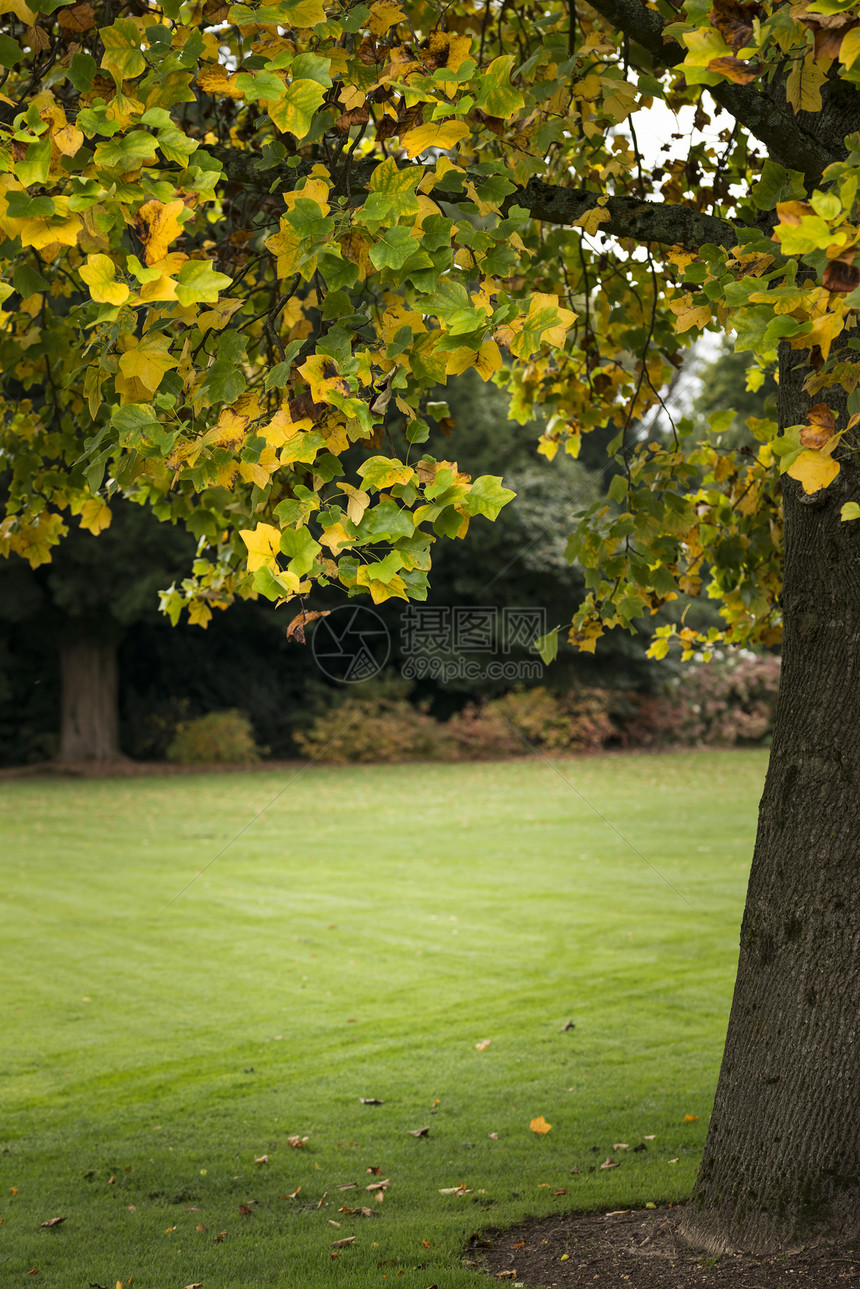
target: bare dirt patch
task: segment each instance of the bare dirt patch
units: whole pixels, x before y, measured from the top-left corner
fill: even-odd
[[[467,1261],[482,1266],[501,1283],[521,1285],[528,1289],[660,1289],[824,1289],[860,1286],[860,1250],[853,1246],[813,1246],[766,1257],[728,1253],[716,1259],[692,1252],[676,1233],[682,1209],[673,1207],[654,1210],[635,1210],[623,1213],[575,1213],[526,1222],[506,1230],[471,1239]]]

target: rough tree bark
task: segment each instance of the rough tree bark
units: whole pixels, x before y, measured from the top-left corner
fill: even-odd
[[[860,833],[856,820],[860,793],[860,525],[840,522],[840,505],[856,491],[860,470],[843,458],[841,475],[830,489],[804,498],[799,484],[785,477],[785,539],[783,671],[774,734],[742,927],[738,973],[714,1111],[685,1229],[689,1241],[714,1253],[737,1247],[764,1253],[823,1238],[860,1236],[860,1117],[857,1112],[860,1066]],[[808,402],[800,387],[809,370],[791,350],[781,355],[780,426],[803,423]],[[843,392],[826,391],[827,401],[846,416]]]
[[[64,763],[78,763],[88,761],[113,761],[120,758],[118,719],[118,678],[116,645],[85,639],[62,642],[59,648],[61,668],[61,730],[59,760]]]

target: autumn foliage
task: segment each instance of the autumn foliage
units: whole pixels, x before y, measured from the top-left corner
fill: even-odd
[[[578,648],[591,651],[607,626],[629,624],[683,594],[718,600],[728,640],[776,643],[780,634],[781,471],[813,494],[832,485],[855,433],[858,368],[843,345],[860,309],[859,133],[836,147],[816,141],[806,121],[832,117],[860,79],[860,21],[845,0],[793,4],[698,0],[653,6],[546,6],[283,0],[270,4],[133,0],[123,7],[58,0],[4,0],[0,44],[0,269],[3,452],[8,493],[0,549],[42,564],[73,522],[100,533],[119,491],[191,530],[200,545],[188,577],[163,595],[165,612],[203,625],[236,595],[291,601],[329,583],[376,600],[423,598],[436,540],[464,538],[473,519],[494,518],[513,495],[496,475],[474,479],[456,463],[423,454],[431,424],[445,422],[444,382],[469,367],[508,389],[514,415],[525,421],[538,405],[547,417],[539,451],[578,453],[583,434],[613,424],[611,451],[623,465],[606,501],[577,516],[568,554],[588,569],[588,594],[569,631]],[[755,449],[739,457],[682,423],[649,442],[636,432],[680,362],[680,347],[708,326],[727,326],[766,369],[783,341],[810,367],[807,388],[825,410],[802,426],[754,422]],[[635,120],[656,101],[693,109],[701,134],[657,165],[642,158]],[[686,654],[722,635],[673,626],[654,645],[659,656],[677,636]],[[836,384],[850,391],[849,416],[837,424],[825,400]]]

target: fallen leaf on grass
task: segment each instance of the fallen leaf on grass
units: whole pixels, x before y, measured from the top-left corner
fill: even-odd
[[[414,1130],[406,1130],[408,1134],[417,1138],[422,1137],[428,1137],[430,1129],[428,1125]]]
[[[656,1134],[652,1134],[650,1135],[645,1135],[642,1139],[646,1141],[656,1139]]]
[[[439,1188],[439,1194],[454,1194],[463,1195],[467,1193],[471,1193],[464,1183],[460,1183],[458,1186],[450,1188]]]
[[[114,1174],[108,1179],[107,1183],[108,1185],[112,1185],[114,1184],[116,1179]]]
[[[197,1212],[201,1211],[199,1206],[190,1206],[185,1208],[185,1212]]]
[[[185,1289],[204,1289],[204,1282],[195,1282],[195,1283],[185,1286]]]
[[[392,1184],[389,1178],[382,1181],[372,1183],[364,1188],[367,1190],[383,1190],[387,1188]]]
[[[361,1206],[356,1208],[346,1207],[341,1207],[338,1211],[347,1215],[362,1216],[371,1218],[380,1216],[376,1211],[368,1207]]]
[[[219,1233],[214,1237],[213,1242],[223,1242],[228,1232],[224,1231]]]
[[[254,1158],[254,1162],[257,1164],[266,1164],[269,1162],[269,1158],[267,1154]]]
[[[302,1148],[309,1142],[309,1136],[301,1137],[297,1135],[294,1135],[287,1138],[287,1143],[290,1147],[298,1149]]]
[[[357,1183],[348,1183],[346,1184],[340,1185],[336,1188],[340,1191],[344,1191],[357,1188]]]
[[[565,1032],[571,1030],[575,1028],[575,1022],[570,1018],[561,1028],[560,1032]]]
[[[37,1268],[33,1268],[27,1272],[27,1275],[36,1275],[40,1274],[40,1270]]]
[[[566,1195],[568,1192],[567,1188],[560,1188],[553,1191],[553,1196]]]
[[[198,1223],[196,1226],[196,1231],[202,1233],[208,1228],[202,1223]]]
[[[298,1186],[294,1192],[290,1193],[284,1193],[278,1197],[281,1198],[296,1199],[298,1195],[302,1188],[301,1186]]]
[[[355,1241],[356,1237],[347,1237],[331,1243],[333,1248],[339,1248],[347,1246],[351,1244]]]
[[[328,1219],[328,1223],[335,1227],[340,1228],[341,1224],[333,1219]]]
[[[609,1169],[620,1166],[610,1155],[600,1166],[601,1170]]]
[[[617,1151],[618,1150],[625,1150],[629,1149],[629,1144],[625,1143],[614,1143],[612,1149]]]
[[[318,1210],[322,1208],[327,1197],[327,1192],[324,1192],[316,1207]]]
[[[498,1133],[496,1132],[491,1132],[489,1135],[490,1138],[494,1140],[498,1140]]]
[[[422,1246],[427,1249],[431,1249],[431,1244],[430,1242],[426,1240],[422,1240]]]
[[[372,1098],[360,1097],[359,1100],[361,1104],[368,1105],[380,1105],[385,1104],[384,1100],[377,1098]]]
[[[177,1229],[175,1225],[165,1229],[163,1233],[166,1234],[174,1232]]]
[[[531,1120],[529,1124],[530,1130],[537,1134],[547,1134],[551,1129],[552,1125],[541,1115]]]
[[[238,1206],[238,1210],[240,1215],[246,1217],[252,1215],[253,1210],[250,1205],[242,1203]]]
[[[667,1162],[670,1164],[677,1164],[679,1161],[679,1157],[674,1157],[676,1158],[670,1159]]]
[[[491,1045],[492,1039],[484,1039],[476,1042],[475,1047],[477,1051],[484,1051]]]
[[[508,1270],[497,1272],[494,1277],[501,1280],[504,1279],[515,1279],[517,1274],[516,1269],[512,1270]]]
[[[691,1114],[685,1114],[683,1122],[687,1123],[698,1122],[699,1116]]]
[[[369,1174],[379,1175],[383,1172],[381,1166],[371,1166],[366,1169],[366,1173]]]
[[[40,1223],[41,1228],[50,1228],[58,1226],[68,1219],[64,1216],[59,1216],[49,1219],[41,1224]]]

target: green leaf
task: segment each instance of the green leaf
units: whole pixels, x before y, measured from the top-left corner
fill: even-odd
[[[806,196],[803,172],[785,168],[768,159],[764,162],[761,177],[751,188],[751,198],[759,210],[774,210],[779,202],[800,199]]]
[[[236,88],[242,90],[246,101],[250,103],[261,101],[268,102],[277,102],[284,97],[287,88],[283,80],[269,72],[260,71],[253,74],[245,72],[239,73],[235,79]]]
[[[516,60],[515,55],[504,55],[495,59],[482,74],[480,88],[476,96],[476,106],[488,115],[505,119],[517,114],[524,106],[525,101],[522,94],[513,88],[510,82],[511,71]]]
[[[467,496],[459,503],[469,515],[481,514],[492,520],[496,519],[501,509],[515,497],[516,493],[503,486],[501,476],[480,476],[474,482]]]
[[[29,145],[24,158],[16,163],[14,168],[16,176],[25,187],[36,184],[45,184],[49,173],[51,157],[51,141],[47,135],[42,139]]]
[[[15,190],[7,192],[7,215],[12,218],[38,219],[52,217],[56,212],[56,204],[49,196],[41,195],[32,198],[26,193]]]
[[[34,294],[48,289],[49,285],[46,279],[28,264],[21,264],[16,267],[13,277],[13,288],[25,299]]]
[[[310,133],[315,113],[324,100],[325,90],[317,81],[305,78],[293,81],[279,101],[269,104],[268,110],[271,120],[279,130],[293,134],[297,141],[301,141]]]
[[[211,261],[188,260],[182,267],[177,281],[176,294],[177,299],[183,306],[195,303],[212,303],[218,300],[219,292],[230,286],[233,278],[214,270]]]
[[[550,665],[556,658],[558,653],[559,641],[558,636],[559,632],[559,628],[555,628],[543,636],[536,639],[533,643],[535,648],[545,665]]]
[[[418,198],[415,191],[423,173],[422,167],[416,166],[400,169],[393,157],[389,157],[374,170],[369,183],[370,194],[362,207],[354,213],[354,220],[366,224],[373,222],[393,224],[400,218],[416,215],[420,208]]]
[[[112,74],[118,82],[138,76],[146,69],[146,61],[140,49],[141,38],[138,28],[131,19],[119,19],[111,26],[102,28],[99,33],[105,52],[100,66]]]
[[[860,505],[856,502],[847,502],[841,507],[840,516],[843,522],[854,521],[860,519]]]
[[[400,226],[396,226],[385,230],[381,238],[374,244],[369,253],[370,260],[377,269],[385,267],[400,269],[414,252],[417,244],[410,234],[410,229]]]
[[[401,507],[391,498],[384,498],[379,504],[366,510],[360,523],[356,528],[357,539],[362,543],[381,541],[393,542],[414,535],[415,523],[412,512]]]
[[[95,148],[94,161],[95,165],[125,173],[139,169],[144,164],[155,160],[157,149],[157,142],[153,136],[143,130],[135,130],[122,139],[111,139],[101,143]]]
[[[93,80],[97,71],[97,63],[91,55],[85,52],[78,52],[73,55],[68,72],[68,78],[79,93],[86,93],[91,90]]]
[[[280,542],[280,548],[283,553],[290,557],[289,570],[299,576],[306,574],[311,570],[321,549],[320,544],[314,540],[307,528],[287,529],[282,532]]]
[[[0,66],[10,69],[15,67],[23,58],[23,50],[17,41],[7,35],[0,35]]]

